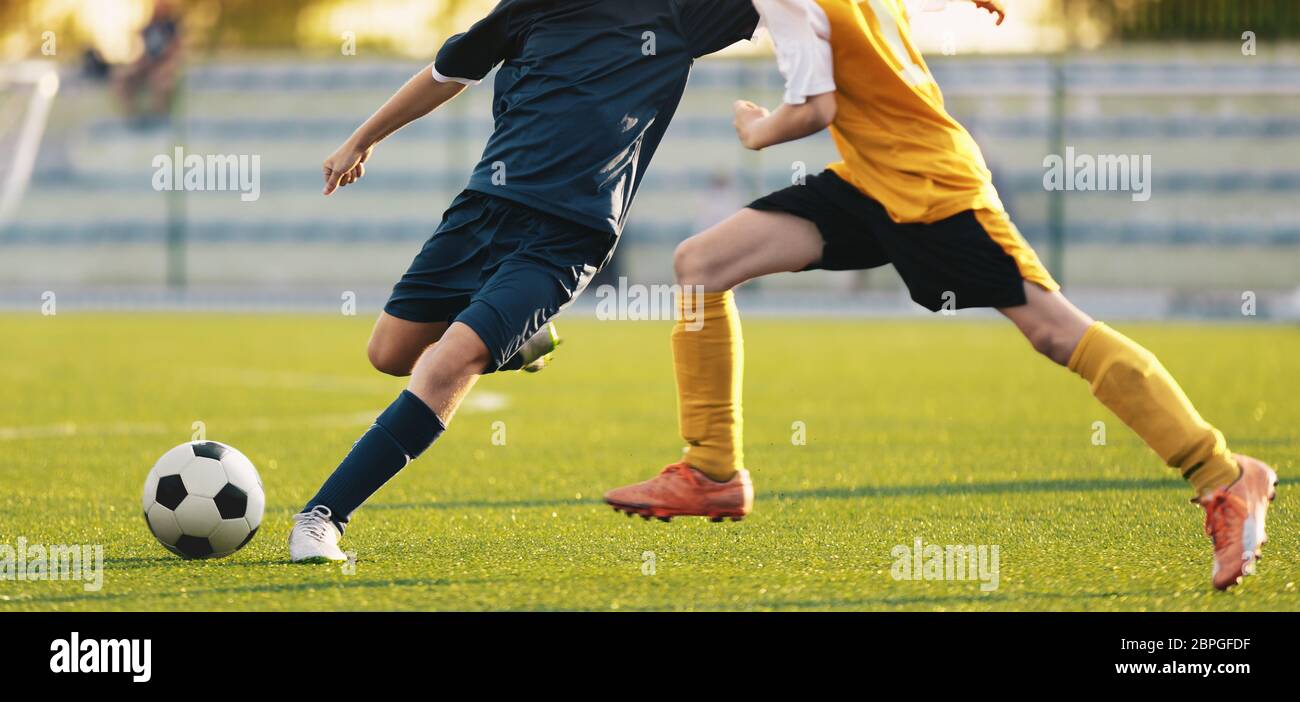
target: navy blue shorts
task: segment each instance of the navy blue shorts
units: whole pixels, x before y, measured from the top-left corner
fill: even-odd
[[[473,329],[489,349],[491,360],[484,372],[492,372],[506,365],[524,343],[576,297],[612,256],[617,237],[516,203],[467,189],[456,197],[444,215],[441,223],[396,285],[384,309],[390,315],[413,322],[461,322]]]

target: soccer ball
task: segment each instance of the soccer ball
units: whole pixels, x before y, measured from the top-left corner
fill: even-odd
[[[164,547],[183,558],[219,558],[232,554],[248,543],[258,530],[263,514],[265,499],[260,477],[248,458],[231,446],[213,441],[196,441],[179,445],[165,453],[151,469],[145,481],[143,496],[144,515],[151,532]]]

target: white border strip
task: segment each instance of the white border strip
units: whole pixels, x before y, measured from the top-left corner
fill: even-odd
[[[437,81],[441,83],[456,82],[469,86],[481,84],[481,80],[475,80],[464,78],[450,77],[442,75],[437,69],[436,66],[431,66],[432,77]]]

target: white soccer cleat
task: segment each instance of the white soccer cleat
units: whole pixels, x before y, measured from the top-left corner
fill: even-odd
[[[553,323],[548,322],[545,326],[524,343],[518,352],[522,362],[520,370],[531,373],[539,371],[548,364],[554,352],[561,342],[558,331]]]
[[[309,511],[293,515],[294,525],[289,536],[288,544],[292,563],[314,563],[347,561],[347,555],[339,548],[338,543],[341,533],[332,520],[332,514],[328,507],[318,505]]]

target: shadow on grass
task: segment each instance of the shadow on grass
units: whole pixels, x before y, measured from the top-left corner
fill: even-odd
[[[903,485],[818,488],[780,491],[764,494],[759,490],[758,501],[796,501],[808,499],[846,499],[977,495],[1049,493],[1054,492],[1070,493],[1131,490],[1170,490],[1185,489],[1183,482],[1172,479],[1063,479],[1045,480],[1007,481],[981,483],[949,483],[922,485]],[[567,499],[536,498],[512,500],[462,500],[419,502],[379,503],[367,505],[366,510],[396,510],[427,509],[431,510],[514,509],[544,508],[604,504],[599,498]],[[293,510],[276,510],[287,513]]]
[[[387,580],[362,580],[348,577],[334,580],[308,580],[290,583],[256,584],[212,588],[186,589],[185,596],[228,595],[242,595],[264,593],[283,594],[316,590],[344,590],[397,587],[441,587],[453,584],[470,585],[482,584],[488,581],[480,579],[455,580],[448,578],[403,578]],[[54,595],[25,598],[12,598],[5,604],[49,604],[83,602],[103,602],[124,600],[134,598],[157,599],[161,593],[150,591],[133,591],[129,592],[104,592],[73,595]],[[174,593],[166,593],[167,597],[173,600],[178,599]],[[314,566],[297,566],[306,571]],[[285,564],[282,560],[276,564]]]
[[[154,557],[126,557],[118,558],[108,557],[104,559],[105,569],[114,572],[152,568],[157,567],[191,565],[189,566],[221,568],[280,565],[290,565],[288,558],[276,559],[265,559],[252,560],[237,558],[229,558],[201,560],[187,560],[173,555],[161,555]]]
[[[949,483],[926,485],[869,486],[840,488],[816,488],[796,491],[776,492],[773,497],[780,500],[914,497],[946,497],[967,495],[1026,494],[1061,492],[1067,493],[1136,490],[1159,490],[1186,489],[1181,481],[1169,479],[1058,479],[1048,480],[1003,481],[980,483]]]
[[[935,595],[888,596],[869,598],[836,598],[760,601],[752,603],[755,610],[778,610],[785,611],[799,609],[831,611],[840,611],[850,608],[858,608],[864,611],[879,611],[883,608],[903,608],[899,611],[931,611],[935,606],[976,604],[1004,608],[988,610],[993,612],[1024,608],[1015,606],[1025,601],[1053,601],[1112,600],[1123,597],[1156,596],[1167,593],[1152,591],[1131,592],[1061,593],[1018,592],[1012,593],[982,593]],[[568,611],[607,612],[607,609],[536,607],[525,609],[507,608],[503,611]],[[625,612],[652,612],[675,611],[670,607],[640,607],[623,605],[618,610]],[[735,611],[735,607],[720,606],[716,608],[705,607],[691,611]],[[1048,611],[1084,611],[1079,608],[1065,607]],[[986,610],[964,610],[978,613]]]
[[[1057,600],[1110,600],[1119,598],[1164,593],[1114,592],[1082,593],[1040,593],[1028,592],[1002,593],[998,592],[990,593],[975,592],[970,594],[889,596],[874,598],[850,598],[764,601],[756,603],[758,607],[776,609],[840,609],[848,607],[880,608],[885,607],[911,607],[927,609],[935,606],[973,604],[992,605],[1013,605],[1024,601]]]

